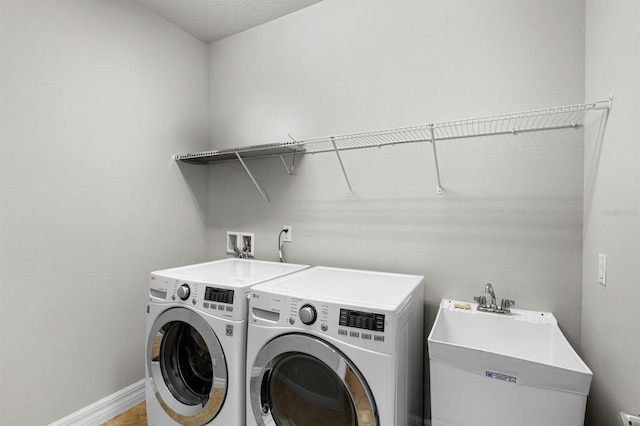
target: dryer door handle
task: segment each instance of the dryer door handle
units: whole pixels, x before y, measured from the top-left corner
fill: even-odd
[[[269,396],[269,392],[268,388],[272,369],[266,369],[262,379],[260,400],[262,415],[267,414],[270,410]]]

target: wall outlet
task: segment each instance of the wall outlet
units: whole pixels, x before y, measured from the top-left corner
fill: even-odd
[[[606,260],[606,255],[602,254],[598,254],[598,281],[601,285],[606,286],[606,272],[607,267]]]
[[[292,226],[288,225],[284,225],[283,228],[283,230],[287,230],[287,232],[284,232],[282,241],[285,242],[291,242],[292,240]]]

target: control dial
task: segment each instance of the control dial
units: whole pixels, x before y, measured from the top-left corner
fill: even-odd
[[[190,289],[189,285],[185,283],[186,284],[183,284],[178,288],[177,293],[178,297],[182,300],[187,300],[190,294]]]
[[[316,310],[311,304],[306,304],[302,306],[299,312],[300,319],[304,324],[309,325],[313,324],[317,318],[317,314]]]

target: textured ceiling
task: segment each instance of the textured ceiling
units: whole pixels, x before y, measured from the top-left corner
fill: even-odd
[[[322,0],[136,0],[137,2],[146,6],[176,25],[180,27],[205,43],[210,43],[265,23],[317,3]]]

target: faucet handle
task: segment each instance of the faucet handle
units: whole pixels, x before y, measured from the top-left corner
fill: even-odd
[[[474,301],[478,302],[479,305],[486,305],[486,297],[484,296],[475,296],[474,299]]]
[[[501,304],[501,309],[504,310],[508,310],[513,306],[515,305],[515,301],[510,299],[502,299]]]

